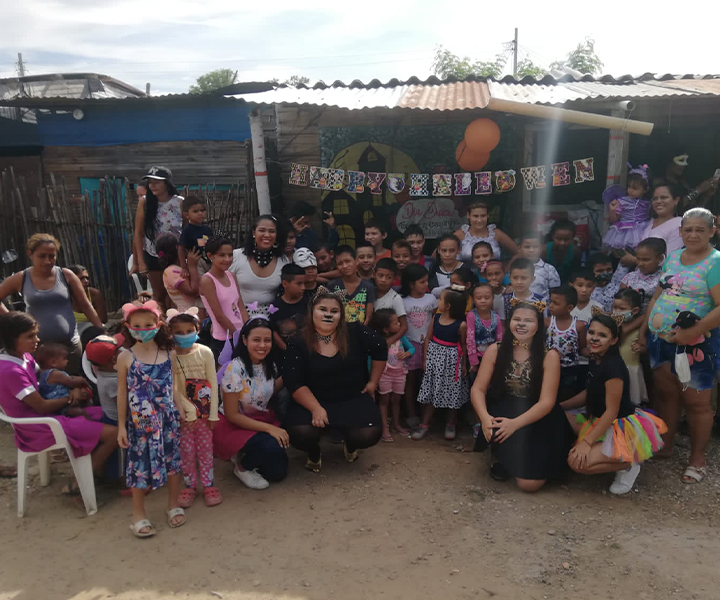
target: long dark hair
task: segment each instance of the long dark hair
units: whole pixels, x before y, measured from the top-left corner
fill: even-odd
[[[510,370],[513,357],[513,343],[514,337],[509,327],[515,311],[522,309],[530,309],[536,317],[538,328],[529,347],[530,357],[530,392],[531,398],[538,398],[542,387],[544,356],[545,358],[545,328],[543,315],[531,304],[521,302],[512,308],[505,323],[503,340],[499,345],[495,367],[490,382],[489,387],[495,400],[502,398],[505,394],[506,390],[505,378]]]
[[[284,256],[288,232],[285,224],[286,220],[284,217],[278,217],[271,214],[265,214],[257,217],[251,229],[251,232],[246,235],[243,248],[244,253],[248,258],[252,256],[255,245],[253,234],[260,222],[265,220],[273,222],[276,228],[276,241],[271,250],[272,254],[276,257]]]
[[[156,234],[156,220],[159,203],[158,199],[153,193],[148,185],[147,180],[143,180],[143,183],[146,188],[145,203],[144,228],[145,236],[154,242]],[[170,199],[179,192],[169,179],[163,180],[166,185]]]
[[[37,321],[28,313],[17,311],[12,311],[8,313],[0,316],[0,341],[7,352],[14,352],[18,338],[23,334],[31,330],[37,325]]]
[[[160,265],[164,268],[168,267],[170,265],[176,265],[178,262],[178,240],[172,234],[164,234],[156,240],[155,245]]]
[[[261,328],[268,328],[271,332],[271,340],[273,339],[276,329],[273,325],[267,318],[259,317],[254,317],[244,324],[240,332],[241,336],[240,341],[235,348],[233,354],[233,358],[239,358],[242,362],[249,376],[254,376],[254,366],[250,357],[248,349],[243,339],[249,336],[254,329]],[[266,379],[274,379],[276,375],[276,348],[273,340],[273,347],[262,362],[263,371]]]
[[[621,327],[615,322],[611,316],[603,314],[599,314],[592,317],[587,327],[588,331],[593,323],[597,322],[609,329],[613,338],[618,338],[618,342],[611,346],[603,357],[604,358],[619,354],[619,339],[621,331]]]
[[[302,336],[309,352],[313,352],[317,343],[316,330],[313,318],[313,314],[314,308],[321,300],[330,299],[336,302],[340,309],[340,319],[336,331],[335,343],[341,356],[345,357],[348,353],[348,340],[347,325],[345,315],[344,305],[340,298],[334,293],[327,291],[318,293],[312,298],[308,304],[308,312],[306,322],[302,332]]]
[[[412,284],[424,277],[429,275],[428,270],[422,265],[415,263],[409,263],[402,272],[401,277],[401,285],[400,294],[403,298],[409,296]]]

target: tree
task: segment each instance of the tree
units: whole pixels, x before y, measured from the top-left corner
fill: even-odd
[[[517,67],[517,78],[520,79],[527,76],[533,77],[537,79],[544,77],[547,73],[544,69],[534,64],[528,57],[519,61]]]
[[[592,75],[602,73],[603,63],[595,52],[594,46],[595,42],[592,38],[586,38],[583,42],[579,43],[576,49],[569,53],[564,61],[557,61],[552,64],[550,68],[556,68],[565,66],[585,74]]]
[[[189,93],[196,94],[209,93],[218,89],[234,84],[237,80],[237,72],[230,69],[216,69],[205,74],[197,78],[196,85],[190,85]]]
[[[439,45],[436,51],[432,67],[435,74],[444,79],[450,76],[454,76],[462,79],[472,75],[480,77],[485,77],[500,78],[507,59],[499,54],[494,61],[473,61],[467,56],[461,58]]]

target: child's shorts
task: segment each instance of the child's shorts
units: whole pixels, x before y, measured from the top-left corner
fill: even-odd
[[[408,371],[419,370],[423,370],[424,356],[424,345],[413,341],[411,343],[415,349],[415,353],[410,357],[406,359],[406,366]]]
[[[378,393],[382,395],[393,393],[401,395],[405,393],[406,375],[403,371],[396,373],[389,373],[386,371],[381,376],[378,385]]]
[[[720,327],[710,331],[711,337],[706,342],[707,351],[705,353],[704,360],[700,362],[694,362],[690,367],[691,380],[686,386],[699,391],[711,389],[720,369]],[[669,362],[673,374],[677,375],[675,368],[675,357],[678,351],[678,346],[669,342],[654,334],[648,333],[648,354],[650,358],[650,366],[654,370]]]

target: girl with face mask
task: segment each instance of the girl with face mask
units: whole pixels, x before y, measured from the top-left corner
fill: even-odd
[[[167,313],[168,323],[174,339],[176,356],[172,366],[176,392],[177,407],[180,414],[180,446],[183,475],[186,487],[181,491],[178,499],[180,507],[189,508],[195,501],[198,470],[206,506],[216,506],[222,502],[220,491],[214,486],[213,469],[213,431],[218,422],[218,385],[213,353],[209,348],[197,343],[199,327],[198,308],[192,307],[183,313],[171,308]]]
[[[631,402],[637,406],[648,402],[648,393],[639,354],[636,350],[640,327],[643,321],[641,309],[642,305],[642,293],[630,288],[623,288],[615,295],[612,312],[613,316],[622,318],[621,334],[618,348],[620,355],[628,369],[629,375],[629,389]]]
[[[141,538],[153,536],[156,532],[145,513],[144,498],[147,490],[160,488],[167,483],[169,495],[167,517],[169,527],[175,528],[185,524],[185,514],[178,501],[182,479],[179,434],[180,414],[173,400],[173,383],[172,364],[177,360],[169,327],[161,321],[161,314],[155,301],[150,301],[143,304],[128,303],[123,306],[124,322],[123,333],[126,340],[133,340],[130,350],[122,353],[117,359],[118,383],[118,444],[127,449],[126,468],[126,485],[132,490],[133,506],[133,524],[131,528],[135,536]]]

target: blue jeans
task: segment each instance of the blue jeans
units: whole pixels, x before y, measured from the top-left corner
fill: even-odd
[[[700,391],[712,388],[720,367],[720,327],[710,331],[710,338],[706,340],[703,346],[704,357],[703,361],[693,363],[690,367],[691,379],[687,387]],[[689,347],[683,347],[679,350],[677,345],[669,342],[655,334],[648,333],[648,350],[651,368],[654,370],[666,363],[670,363],[672,373],[677,375],[675,368],[675,355]]]
[[[269,482],[280,482],[287,476],[288,466],[288,458],[286,452],[274,437],[264,432],[260,432],[252,436],[242,448],[243,457],[241,461],[242,467],[249,471],[255,469]]]

